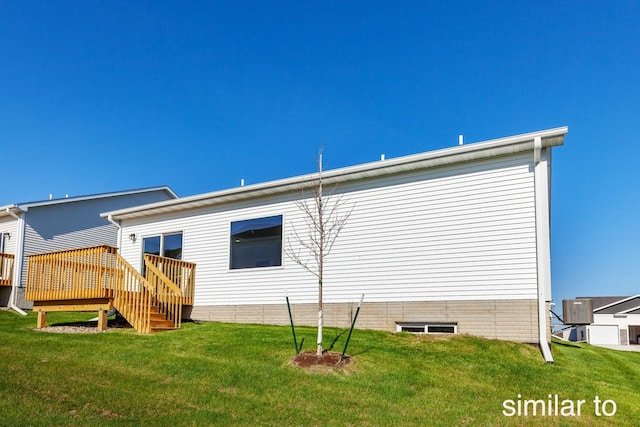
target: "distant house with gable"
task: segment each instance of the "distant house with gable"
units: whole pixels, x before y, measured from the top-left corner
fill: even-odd
[[[168,186],[162,186],[82,196],[13,204],[0,207],[0,306],[16,306],[22,308],[30,308],[31,303],[24,300],[24,289],[27,273],[27,260],[30,255],[96,245],[104,245],[119,246],[119,234],[116,226],[99,215],[106,210],[121,209],[138,205],[177,199],[177,195]]]
[[[577,300],[591,300],[593,315],[593,323],[586,325],[574,326],[563,330],[561,336],[566,339],[573,341],[581,341],[596,345],[612,345],[617,346],[640,345],[640,294],[631,296],[578,297]]]

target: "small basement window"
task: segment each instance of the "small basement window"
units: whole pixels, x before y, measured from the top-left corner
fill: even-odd
[[[457,323],[446,323],[424,322],[413,322],[411,323],[396,323],[396,332],[404,332],[420,334],[457,334]]]

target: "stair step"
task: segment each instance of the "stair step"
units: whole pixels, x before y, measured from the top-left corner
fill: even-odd
[[[151,327],[173,327],[173,322],[169,320],[152,320],[151,323]]]
[[[173,321],[167,319],[166,314],[160,312],[159,308],[155,305],[152,305],[143,309],[141,314],[149,316],[150,324],[150,333],[155,333],[177,329],[174,325]],[[125,304],[122,308],[124,312],[128,311],[127,308],[131,308]]]
[[[162,327],[156,326],[152,326],[150,327],[151,333],[156,333],[161,332],[174,330],[175,328],[171,326],[169,327]]]

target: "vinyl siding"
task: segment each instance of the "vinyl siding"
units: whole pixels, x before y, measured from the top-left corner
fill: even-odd
[[[465,165],[360,182],[339,188],[345,202],[354,206],[351,217],[326,261],[324,284],[324,296],[327,303],[353,302],[364,292],[367,302],[494,300],[536,300],[537,289],[534,181],[530,156],[514,156]],[[184,259],[197,264],[195,306],[222,305],[282,304],[285,288],[295,303],[311,303],[317,300],[317,279],[283,254],[283,266],[229,271],[229,228],[232,221],[283,214],[283,244],[297,248],[297,242],[290,240],[292,228],[304,233],[304,217],[294,202],[299,195],[287,195],[237,204],[192,210],[145,220],[130,220],[123,223],[123,235],[138,234],[136,242],[123,239],[121,252],[136,268],[140,267],[142,237],[182,230]]]
[[[129,194],[40,206],[31,207],[24,213],[25,219],[24,253],[22,281],[23,287],[26,282],[26,274],[29,255],[62,250],[100,245],[104,244],[117,246],[117,228],[106,220],[100,217],[100,213],[107,211],[166,200],[170,199],[165,191],[150,191],[145,193]]]
[[[15,255],[17,238],[17,220],[11,217],[4,218],[0,218],[0,235],[4,233],[10,233],[10,238],[5,240],[5,253],[11,254]]]

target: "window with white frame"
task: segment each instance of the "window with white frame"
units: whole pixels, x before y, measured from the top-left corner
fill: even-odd
[[[457,323],[421,322],[408,322],[404,323],[396,323],[396,332],[404,332],[420,334],[457,334]]]
[[[231,222],[230,229],[230,255],[229,268],[233,270],[240,269],[278,266],[282,266],[282,231],[283,215],[277,215],[275,216],[265,217]]]

